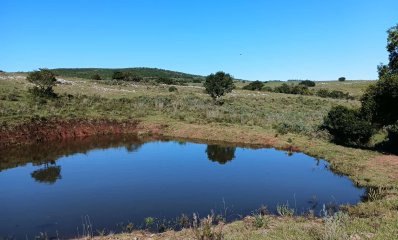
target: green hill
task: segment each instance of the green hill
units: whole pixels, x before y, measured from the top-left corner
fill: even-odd
[[[107,68],[58,68],[54,69],[49,69],[57,75],[65,77],[74,77],[90,79],[97,73],[102,79],[112,79],[113,73],[118,71],[121,72],[128,73],[137,77],[147,79],[168,78],[184,80],[191,82],[196,79],[197,80],[201,80],[205,78],[203,76],[190,74],[179,72],[173,71],[154,68],[113,68],[115,69]]]

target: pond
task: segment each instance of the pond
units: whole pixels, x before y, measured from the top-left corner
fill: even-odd
[[[190,217],[194,212],[203,218],[212,211],[230,220],[236,219],[249,214],[264,205],[270,213],[276,213],[277,206],[288,206],[294,210],[296,214],[304,214],[312,210],[315,215],[320,215],[324,208],[344,204],[357,204],[365,190],[356,187],[347,177],[335,174],[328,169],[328,163],[300,153],[290,153],[274,149],[253,149],[217,144],[208,144],[174,141],[146,140],[131,136],[114,136],[53,143],[45,143],[23,148],[11,148],[0,151],[0,237],[10,237],[30,239],[42,232],[46,232],[48,236],[69,237],[76,237],[84,231],[84,224],[89,223],[94,232],[104,229],[108,231],[119,232],[129,223],[133,223],[135,227],[143,227],[144,219],[148,217],[156,218],[158,222],[175,222],[183,213]]]

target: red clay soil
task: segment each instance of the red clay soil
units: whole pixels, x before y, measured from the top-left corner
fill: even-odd
[[[14,127],[4,128],[0,129],[0,147],[18,144],[27,144],[37,142],[57,140],[73,138],[80,138],[95,135],[117,134],[126,133],[134,133],[137,131],[138,121],[129,121],[121,122],[105,120],[52,120],[50,121],[35,121]]]

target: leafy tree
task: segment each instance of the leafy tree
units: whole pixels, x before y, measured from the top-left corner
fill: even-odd
[[[381,126],[385,126],[393,124],[398,120],[398,74],[387,74],[374,85],[369,86],[365,92],[361,99],[362,106],[361,111],[364,117],[369,120],[374,124]]]
[[[38,71],[34,71],[28,74],[27,79],[26,77],[27,80],[35,85],[34,87],[30,89],[30,91],[34,96],[41,97],[55,97],[56,95],[53,90],[53,86],[57,83],[56,82],[55,74],[50,71],[51,70],[45,69],[41,69]]]
[[[389,54],[389,64],[387,65],[382,64],[382,63],[377,67],[379,75],[379,80],[383,77],[388,74],[397,74],[398,72],[398,23],[397,25],[391,28],[387,31],[388,35],[387,40],[387,47],[386,47]]]
[[[338,81],[346,81],[346,78],[344,77],[340,77],[339,79],[338,77]]]
[[[398,23],[397,25],[391,28],[387,31],[388,35],[387,42],[387,50],[389,53],[389,68],[391,73],[398,73]]]
[[[314,81],[309,80],[306,80],[302,81],[298,84],[301,85],[309,87],[314,87],[316,85]]]
[[[224,164],[234,159],[235,158],[235,154],[236,148],[234,147],[225,147],[217,145],[208,145],[206,151],[209,160],[210,160],[214,162],[217,162],[221,164]]]
[[[359,145],[367,143],[372,135],[373,134],[373,130],[370,122],[367,121],[362,118],[359,111],[342,106],[335,106],[329,111],[328,115],[324,118],[324,122],[322,128],[327,130],[333,137],[333,140],[338,143],[346,145]]]
[[[204,86],[206,91],[214,100],[216,100],[220,97],[232,91],[235,87],[233,81],[233,79],[230,74],[227,74],[221,71],[215,74],[211,74],[205,78]]]
[[[264,83],[260,81],[257,80],[257,81],[252,82],[242,88],[245,90],[260,91],[261,91],[264,85]]]

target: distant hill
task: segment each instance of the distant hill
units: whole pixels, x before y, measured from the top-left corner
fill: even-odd
[[[102,79],[112,79],[113,73],[117,71],[130,73],[132,75],[146,79],[167,78],[180,79],[184,79],[188,82],[192,81],[195,79],[199,80],[203,80],[204,78],[203,76],[190,74],[179,72],[173,71],[154,68],[117,68],[113,69],[109,68],[58,68],[54,69],[49,69],[57,75],[65,77],[74,77],[90,79],[96,74],[100,75]]]

